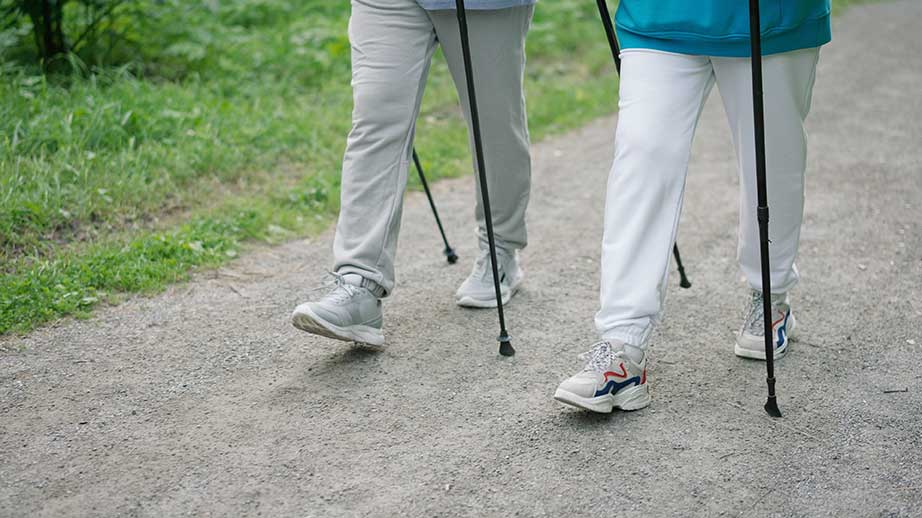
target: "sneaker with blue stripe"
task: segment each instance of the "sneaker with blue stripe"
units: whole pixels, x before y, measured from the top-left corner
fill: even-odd
[[[641,409],[649,405],[651,401],[646,378],[646,354],[639,363],[633,361],[625,355],[624,346],[618,342],[603,341],[595,344],[591,350],[579,357],[589,361],[582,371],[562,382],[553,396],[556,400],[568,405],[594,412],[609,413],[615,408],[628,411]]]
[[[749,305],[743,325],[737,336],[734,351],[737,356],[753,359],[766,360],[765,348],[764,313],[763,309],[762,292],[752,289]],[[790,340],[793,335],[795,327],[795,319],[791,309],[787,294],[772,294],[772,335],[774,350],[774,359],[780,359],[786,354],[789,348]]]

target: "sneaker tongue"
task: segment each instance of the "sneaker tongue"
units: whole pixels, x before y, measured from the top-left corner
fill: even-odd
[[[625,344],[622,349],[624,356],[636,364],[640,365],[643,361],[645,354],[644,350],[638,347],[633,346]]]
[[[348,284],[355,286],[361,286],[363,281],[363,277],[361,275],[350,273],[342,275],[343,280]]]
[[[622,341],[614,339],[609,339],[608,341],[612,354],[620,353],[633,361],[637,352],[639,352],[642,360],[643,351],[638,348],[624,344]],[[639,361],[635,362],[639,364]]]
[[[482,279],[488,280],[492,283],[492,270],[490,253],[488,248],[481,249],[481,250],[477,260],[477,266]],[[496,256],[498,268],[501,278],[503,273],[503,265],[507,262],[508,252],[501,248],[497,247],[496,250]]]
[[[626,359],[636,364],[642,364],[645,354],[643,349],[629,345],[624,344],[616,340],[597,343],[592,350],[581,355],[581,359],[587,360],[588,362],[584,370],[602,372],[609,369],[610,365],[617,358]]]
[[[483,280],[492,278],[492,270],[489,252],[488,250],[481,250],[480,254],[477,259],[475,267],[475,274],[479,276]]]

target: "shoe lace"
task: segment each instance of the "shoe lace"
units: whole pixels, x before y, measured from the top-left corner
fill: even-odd
[[[341,303],[347,301],[356,294],[358,287],[346,282],[344,276],[335,272],[327,272],[320,286],[311,290],[314,292],[322,291],[326,293],[324,298],[329,298],[332,302]]]
[[[584,371],[605,372],[610,366],[614,359],[622,357],[623,351],[613,351],[610,342],[602,341],[593,345],[592,349],[579,355],[579,359],[587,361],[587,365],[584,367]]]
[[[745,319],[746,329],[756,336],[761,335],[764,331],[764,310],[762,297],[762,293],[752,289],[749,305]]]

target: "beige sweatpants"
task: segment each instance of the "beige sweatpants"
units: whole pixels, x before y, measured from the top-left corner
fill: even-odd
[[[353,0],[349,31],[352,52],[353,124],[348,139],[342,169],[341,208],[334,241],[334,270],[340,274],[355,273],[380,284],[389,294],[396,283],[394,266],[404,193],[411,156],[415,126],[433,53],[441,45],[460,98],[466,119],[470,120],[465,76],[456,11],[425,11],[413,0]],[[527,6],[496,10],[469,10],[467,16],[477,97],[495,233],[498,245],[511,249],[526,247],[525,213],[529,196],[531,167],[523,84],[525,60],[525,40],[534,8]],[[475,214],[483,243],[485,228],[478,180]]]

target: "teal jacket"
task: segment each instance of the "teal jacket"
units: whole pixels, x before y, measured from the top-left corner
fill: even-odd
[[[623,49],[640,48],[687,54],[732,57],[746,57],[750,55],[748,2],[744,0],[621,0],[615,18],[618,35]],[[820,46],[831,41],[830,14],[830,0],[760,0],[760,13],[763,54],[772,54]]]

